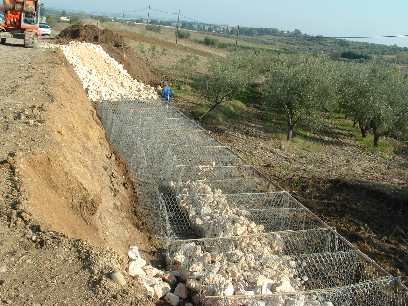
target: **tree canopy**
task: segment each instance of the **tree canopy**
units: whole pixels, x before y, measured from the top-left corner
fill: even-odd
[[[266,74],[267,78],[264,87],[264,91],[267,107],[274,109],[284,114],[287,122],[287,140],[293,138],[296,125],[307,117],[313,116],[319,110],[324,110],[329,104],[331,93],[329,80],[330,78],[329,73],[330,69],[327,58],[319,56],[280,56],[272,60],[269,72]]]
[[[201,116],[200,120],[204,119],[205,117],[219,105],[239,95],[242,90],[244,90],[249,81],[249,77],[248,76],[250,71],[248,63],[243,55],[239,54],[235,54],[224,58],[213,58],[210,62],[207,74],[202,78],[200,80],[198,88],[203,95],[209,101],[211,105],[208,111]]]

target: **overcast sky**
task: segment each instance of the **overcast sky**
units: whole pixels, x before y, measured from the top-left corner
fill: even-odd
[[[279,0],[204,0],[200,1],[190,0],[151,0],[150,3],[153,8],[169,11],[176,11],[181,8],[182,14],[210,23],[229,24],[239,24],[248,26],[269,27],[275,27],[284,30],[292,30],[297,28],[306,33],[334,36],[346,36],[351,35],[364,36],[387,35],[408,34],[408,0]],[[83,10],[90,12],[109,12],[114,13],[136,11],[142,10],[148,6],[149,1],[127,0],[116,1],[108,0],[43,0],[47,6],[57,8]],[[152,11],[152,18],[165,16],[166,15]]]

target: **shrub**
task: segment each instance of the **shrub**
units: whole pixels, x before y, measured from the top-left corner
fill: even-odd
[[[161,27],[157,25],[155,25],[149,24],[151,25],[146,25],[145,29],[148,31],[157,32],[157,33],[161,32]]]
[[[214,38],[209,37],[205,37],[203,40],[203,44],[205,44],[207,46],[216,46],[218,44],[218,40]]]
[[[185,31],[179,30],[178,33],[178,37],[181,39],[187,39],[191,37],[191,33],[189,31]]]
[[[369,60],[371,57],[369,55],[361,53],[359,53],[352,51],[346,51],[341,53],[341,57],[345,59],[358,60]]]

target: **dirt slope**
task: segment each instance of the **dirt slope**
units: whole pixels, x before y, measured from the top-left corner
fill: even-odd
[[[133,279],[127,278],[128,285],[122,288],[108,278],[109,273],[117,270],[124,271],[127,263],[126,250],[131,243],[138,243],[148,257],[154,255],[149,237],[136,221],[137,199],[131,182],[127,179],[125,169],[112,152],[107,142],[94,110],[87,100],[81,86],[70,68],[57,51],[37,49],[32,50],[11,46],[0,46],[0,76],[3,81],[0,91],[0,304],[11,305],[150,305],[151,303]]]
[[[23,187],[27,194],[25,206],[49,228],[66,234],[71,237],[89,240],[96,244],[110,247],[125,255],[131,242],[136,242],[140,245],[146,245],[135,225],[135,218],[132,214],[133,209],[132,205],[137,201],[131,182],[127,181],[123,172],[105,139],[105,134],[98,121],[95,112],[68,66],[58,70],[52,85],[51,93],[56,102],[50,106],[46,116],[46,132],[50,139],[45,152],[35,152],[19,160],[17,168],[23,182]]]

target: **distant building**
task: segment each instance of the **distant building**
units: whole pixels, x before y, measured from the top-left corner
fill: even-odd
[[[62,16],[58,19],[62,22],[66,22],[70,23],[71,20],[70,17],[64,16]]]

